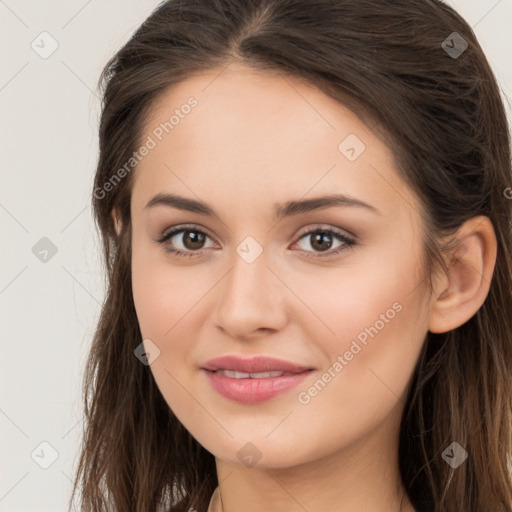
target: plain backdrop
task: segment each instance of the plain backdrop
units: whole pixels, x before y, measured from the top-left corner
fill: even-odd
[[[97,133],[100,104],[96,84],[102,67],[161,0],[140,0],[0,0],[0,36],[1,40],[0,99],[1,182],[0,187],[1,264],[0,279],[1,344],[0,363],[0,512],[65,511],[70,493],[82,422],[81,384],[84,364],[105,290],[98,239],[89,206],[97,154]],[[512,45],[512,0],[459,0],[450,2],[472,26],[495,72],[510,116],[510,99],[512,95],[512,67],[510,57]]]

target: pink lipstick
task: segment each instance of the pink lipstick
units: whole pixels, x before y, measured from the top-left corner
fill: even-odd
[[[260,356],[246,359],[235,356],[224,356],[208,361],[203,368],[213,388],[224,397],[241,403],[250,404],[258,403],[275,397],[295,387],[311,374],[314,368],[298,365],[288,361],[267,357]]]

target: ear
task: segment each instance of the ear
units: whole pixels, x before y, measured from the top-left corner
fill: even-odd
[[[122,224],[121,217],[119,213],[116,208],[113,208],[111,213],[114,225],[115,230],[118,237],[120,233],[122,228]]]
[[[448,268],[438,280],[433,297],[429,317],[429,330],[433,333],[443,333],[454,329],[463,324],[473,316],[483,304],[488,293],[496,261],[497,245],[495,233],[491,222],[488,217],[478,216],[470,219],[461,226],[454,237],[460,242],[449,257]]]

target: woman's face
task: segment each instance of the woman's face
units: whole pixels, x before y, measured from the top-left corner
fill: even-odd
[[[396,438],[404,396],[428,328],[429,302],[422,273],[422,232],[419,202],[398,175],[391,151],[354,114],[323,93],[292,78],[259,73],[234,64],[225,69],[199,74],[166,91],[156,102],[145,125],[131,199],[133,296],[143,338],[153,361],[150,368],[169,407],[198,442],[218,458],[231,463],[285,468],[331,455],[373,436],[376,447]],[[240,379],[232,373],[212,373],[211,359],[232,355],[247,362],[258,355],[288,361],[308,372]],[[251,373],[286,370],[280,362],[273,366],[243,367]],[[230,361],[216,366],[229,370],[242,369]],[[346,196],[324,205],[325,196]],[[184,229],[160,242],[173,229]],[[202,210],[184,207],[204,203]],[[185,256],[176,255],[171,249],[183,251]],[[183,198],[178,205],[171,196]]]

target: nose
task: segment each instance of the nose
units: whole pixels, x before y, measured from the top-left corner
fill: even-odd
[[[285,326],[288,318],[286,288],[276,276],[273,270],[265,249],[255,260],[249,263],[234,252],[231,269],[219,285],[217,305],[215,311],[215,322],[219,329],[233,338],[240,339],[249,339],[272,333],[281,329]]]

